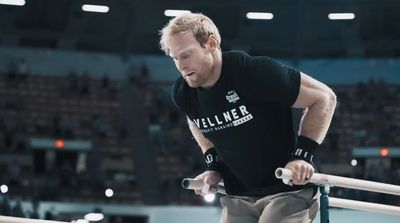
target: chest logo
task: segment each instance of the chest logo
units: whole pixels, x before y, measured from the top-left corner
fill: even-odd
[[[230,103],[235,103],[240,99],[238,95],[235,91],[236,90],[232,90],[228,91],[228,92],[226,96],[226,100]]]

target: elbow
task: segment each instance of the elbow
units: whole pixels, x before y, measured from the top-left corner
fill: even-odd
[[[313,103],[311,107],[319,107],[319,109],[321,109],[327,112],[332,112],[334,111],[336,107],[337,101],[336,95],[331,89],[327,88],[319,92],[317,100]]]
[[[325,92],[325,98],[324,96],[325,104],[332,110],[334,110],[336,108],[337,100],[336,94],[330,89]]]

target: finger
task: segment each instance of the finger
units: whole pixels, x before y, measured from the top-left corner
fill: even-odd
[[[197,176],[193,179],[198,180],[205,180],[202,178],[204,177],[200,175],[198,176]]]
[[[201,191],[202,194],[206,194],[209,193],[210,187],[211,185],[207,183],[205,183],[204,182],[203,187]]]
[[[307,180],[310,180],[314,173],[314,169],[313,168],[309,168],[309,170],[307,176]]]
[[[217,189],[215,187],[211,187],[208,192],[209,193],[216,194],[217,193]]]
[[[291,182],[292,180],[292,183],[296,184],[298,180],[298,176],[297,172],[293,172],[293,176]]]
[[[299,180],[302,184],[303,183],[305,179],[307,173],[306,168],[303,164],[302,167],[301,165],[299,172],[300,170],[299,177],[300,175]]]
[[[293,175],[293,179],[292,179],[294,183],[297,183],[300,179],[299,170],[299,166],[297,165],[294,166]]]
[[[215,175],[210,175],[206,177],[205,176],[204,182],[208,184],[213,185],[218,184],[220,180],[220,177],[219,177]]]
[[[216,177],[211,176],[207,176],[206,178],[205,176],[204,183],[207,184],[211,185],[215,184],[215,179],[214,178]]]
[[[296,172],[292,171],[293,175],[292,173],[292,179],[290,180],[293,184],[294,183],[296,182],[297,174]]]

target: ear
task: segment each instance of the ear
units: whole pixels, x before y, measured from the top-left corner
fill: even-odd
[[[216,49],[217,47],[218,49],[218,43],[217,39],[214,35],[210,35],[208,39],[207,44],[210,50],[212,50],[212,51]]]

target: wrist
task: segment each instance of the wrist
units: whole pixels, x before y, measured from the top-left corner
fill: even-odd
[[[214,171],[219,172],[219,170],[218,155],[215,148],[213,147],[211,148],[210,148],[204,153],[204,157],[207,167],[207,171]]]
[[[298,136],[297,144],[296,148],[292,151],[291,156],[291,160],[297,160],[295,159],[303,160],[309,163],[313,163],[314,154],[319,147],[319,144],[315,141],[307,137],[303,136],[299,135],[301,136]]]

